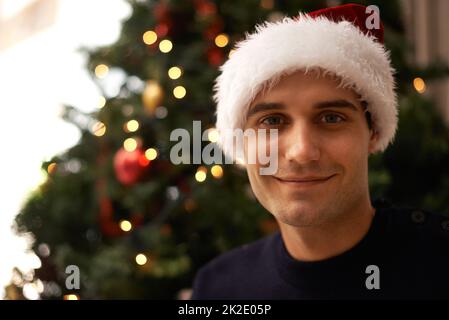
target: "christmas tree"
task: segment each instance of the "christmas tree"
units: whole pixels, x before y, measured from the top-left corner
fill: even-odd
[[[89,114],[80,112],[73,106],[66,106],[64,118],[78,127],[82,135],[78,144],[41,165],[49,177],[29,198],[16,219],[17,233],[31,233],[35,240],[32,248],[43,264],[30,278],[16,270],[16,278],[6,290],[8,298],[22,298],[20,290],[26,283],[39,283],[41,299],[77,298],[86,299],[132,298],[163,299],[178,299],[183,289],[189,289],[197,269],[216,256],[239,245],[250,242],[278,229],[273,217],[259,205],[252,193],[244,170],[237,165],[211,165],[193,162],[190,156],[178,160],[190,160],[190,164],[174,164],[171,152],[176,142],[171,137],[173,130],[180,128],[187,130],[191,137],[195,134],[194,121],[200,121],[202,131],[209,129],[203,148],[216,140],[212,87],[220,66],[232,53],[232,46],[257,24],[265,20],[275,21],[285,16],[326,7],[326,1],[249,0],[240,2],[203,0],[131,1],[133,14],[124,22],[120,38],[112,45],[91,50],[83,49],[89,56],[88,68],[104,95],[99,110]],[[394,144],[383,154],[373,156],[370,160],[370,186],[373,198],[384,197],[394,202],[444,211],[449,199],[449,140],[448,130],[432,102],[420,94],[417,82],[447,75],[447,69],[437,66],[424,70],[416,68],[406,60],[408,49],[402,25],[397,18],[401,14],[397,1],[371,1],[379,7],[386,29],[386,45],[391,50],[393,63],[396,68],[400,106],[399,130]],[[103,87],[109,73],[119,69],[127,75],[117,95],[109,96]],[[76,265],[80,271],[80,288],[71,290],[66,287],[66,266]],[[190,155],[195,147],[191,142]]]

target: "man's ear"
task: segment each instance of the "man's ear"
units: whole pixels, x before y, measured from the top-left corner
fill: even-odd
[[[370,135],[369,144],[368,148],[369,154],[373,154],[374,153],[374,149],[379,137],[378,132],[373,128],[372,128],[368,131],[370,131]]]

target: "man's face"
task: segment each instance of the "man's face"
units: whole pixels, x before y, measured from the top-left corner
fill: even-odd
[[[277,218],[279,222],[295,226],[313,226],[330,222],[367,199],[368,195],[368,157],[373,148],[376,136],[368,127],[364,111],[358,98],[354,91],[338,87],[339,83],[333,78],[297,72],[283,78],[267,92],[260,93],[251,104],[244,129],[278,129],[278,171],[273,175],[260,175],[260,164],[247,164],[246,168],[253,191],[262,205]],[[245,143],[245,153],[254,148],[247,139]]]

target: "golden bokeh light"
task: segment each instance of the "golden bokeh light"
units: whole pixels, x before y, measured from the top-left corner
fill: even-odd
[[[219,165],[214,165],[211,169],[211,173],[213,177],[218,179],[222,177],[223,175],[223,170],[221,166]]]
[[[57,164],[53,162],[49,164],[47,168],[47,172],[50,174],[54,173],[56,169],[57,165]]]
[[[215,44],[219,47],[225,47],[229,42],[229,37],[225,34],[219,34],[215,39]]]
[[[158,154],[157,150],[154,148],[150,148],[145,151],[145,156],[148,160],[152,161],[152,160],[156,159],[156,158]]]
[[[146,256],[144,254],[140,253],[136,255],[135,260],[138,265],[144,265],[146,264],[148,260]]]
[[[126,123],[126,127],[127,131],[132,132],[134,132],[138,130],[139,126],[139,122],[135,120],[131,120]]]
[[[159,48],[161,52],[166,53],[170,52],[172,50],[173,46],[172,42],[170,40],[164,39],[166,40],[162,40],[159,44]]]
[[[168,74],[170,78],[174,80],[179,78],[182,74],[182,70],[179,67],[175,66],[173,67],[172,67],[168,70]]]
[[[143,41],[145,44],[150,45],[154,44],[157,40],[157,35],[155,31],[149,30],[150,31],[146,31],[143,35]]]
[[[175,98],[180,99],[184,98],[186,94],[186,89],[182,86],[178,86],[173,89],[173,96],[174,94]]]
[[[413,80],[413,85],[415,89],[418,93],[424,93],[426,90],[426,86],[425,82],[422,78],[418,77]]]
[[[100,64],[95,67],[95,74],[98,78],[102,78],[106,77],[109,71],[109,67],[107,65],[103,64]]]
[[[92,128],[92,131],[95,136],[100,137],[104,135],[106,131],[106,127],[105,124],[99,121],[95,123]]]
[[[128,138],[124,141],[123,145],[124,149],[129,152],[135,151],[137,147],[137,143],[136,139],[132,138]]]
[[[98,108],[103,108],[106,104],[106,98],[102,96],[100,96],[98,100]]]
[[[132,230],[132,226],[131,222],[130,222],[127,220],[124,220],[120,221],[120,226],[121,230],[126,231],[124,232],[128,232]]]

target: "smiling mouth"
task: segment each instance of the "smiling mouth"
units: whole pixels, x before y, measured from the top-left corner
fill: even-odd
[[[278,177],[274,177],[276,180],[284,184],[296,186],[311,186],[321,184],[326,182],[336,175],[335,174],[327,177],[306,177],[302,178],[288,177],[282,178]]]

